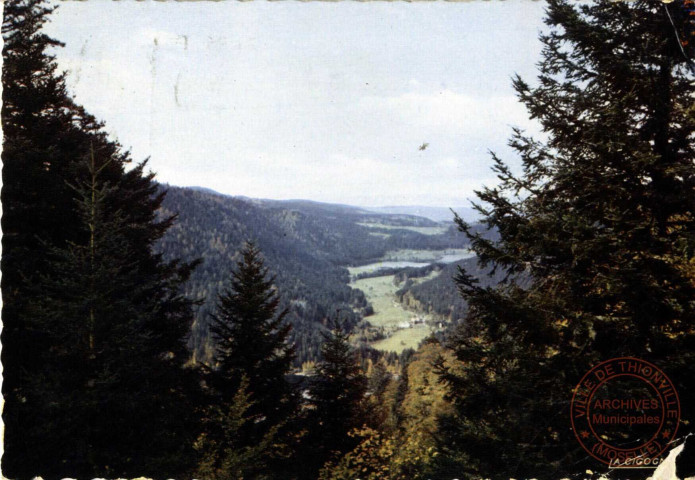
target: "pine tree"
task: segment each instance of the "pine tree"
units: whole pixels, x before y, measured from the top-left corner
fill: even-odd
[[[267,473],[280,466],[288,446],[289,424],[296,413],[297,403],[296,395],[286,377],[290,371],[294,355],[294,347],[288,344],[287,339],[291,326],[285,322],[286,310],[278,312],[279,298],[257,247],[249,241],[241,252],[241,258],[237,264],[237,270],[233,272],[229,288],[219,295],[217,309],[212,316],[211,329],[215,339],[216,349],[210,383],[217,395],[213,408],[222,408],[239,393],[243,383],[241,379],[246,379],[250,405],[247,413],[258,421],[245,424],[240,433],[246,447],[263,443],[270,433],[277,431],[277,442],[266,453],[265,465],[256,465],[258,471]],[[219,439],[221,433],[219,428],[212,426],[210,434],[221,446],[225,442]]]
[[[622,356],[636,356],[660,365],[679,387],[682,404],[693,403],[694,278],[692,272],[695,223],[694,119],[692,113],[693,80],[668,14],[678,22],[677,6],[655,1],[613,2],[600,0],[584,6],[561,0],[550,0],[546,22],[551,32],[541,36],[544,47],[537,86],[516,78],[513,83],[529,114],[543,126],[547,140],[534,140],[516,129],[510,143],[522,159],[523,171],[519,176],[499,158],[492,155],[500,186],[479,191],[480,209],[489,228],[499,231],[499,240],[487,240],[457,218],[483,265],[508,273],[507,282],[496,288],[483,288],[463,271],[456,280],[469,305],[469,314],[450,342],[464,370],[462,374],[441,369],[459,413],[441,424],[442,440],[448,451],[440,463],[441,475],[464,474],[507,478],[555,476],[572,469],[596,466],[581,449],[569,427],[569,404],[574,386],[588,369],[602,360]]]
[[[9,1],[4,4],[3,28],[3,95],[2,118],[3,133],[2,244],[2,261],[3,329],[2,334],[3,388],[6,404],[3,414],[7,434],[3,466],[10,471],[21,462],[26,468],[33,468],[38,463],[32,456],[34,442],[26,435],[34,423],[37,430],[41,428],[32,412],[33,392],[28,391],[28,382],[41,372],[43,366],[34,352],[47,348],[45,334],[26,328],[27,309],[32,303],[28,279],[45,266],[45,242],[52,244],[74,238],[70,230],[76,223],[64,180],[66,167],[73,161],[63,161],[65,150],[61,147],[74,137],[72,129],[62,112],[73,107],[66,94],[63,78],[55,73],[55,62],[44,50],[60,43],[39,32],[52,10],[39,1]]]
[[[364,410],[365,394],[367,390],[367,380],[354,354],[349,342],[349,334],[338,324],[330,333],[324,335],[324,342],[321,348],[321,360],[318,364],[309,389],[310,402],[313,408],[310,417],[309,437],[306,442],[312,457],[306,461],[309,473],[306,478],[315,473],[327,461],[351,450],[357,445],[358,440],[348,434],[354,429],[361,427],[365,421],[366,415]]]
[[[139,260],[139,245],[131,243],[128,230],[145,226],[131,224],[122,211],[108,212],[108,198],[119,193],[119,189],[100,181],[99,174],[111,161],[98,162],[92,152],[86,166],[89,173],[89,181],[79,181],[73,186],[81,225],[87,239],[84,243],[70,242],[64,247],[47,246],[47,266],[33,280],[31,289],[37,296],[25,320],[27,330],[41,332],[48,348],[38,349],[34,353],[42,366],[41,370],[27,380],[27,390],[38,397],[29,405],[38,429],[26,435],[35,442],[29,455],[37,456],[32,472],[45,475],[116,476],[179,474],[190,468],[194,455],[191,448],[196,425],[193,406],[195,387],[193,372],[181,368],[188,356],[180,335],[178,344],[167,341],[172,332],[160,331],[165,321],[180,334],[191,317],[176,318],[183,313],[190,313],[189,302],[169,290],[168,282],[176,281],[165,268],[160,275],[145,275]]]
[[[191,322],[191,302],[178,294],[192,267],[178,262],[165,263],[151,248],[173,221],[156,219],[163,196],[143,163],[126,170],[131,158],[102,131],[102,125],[75,103],[66,92],[64,75],[57,73],[55,61],[46,49],[61,44],[40,32],[53,9],[40,0],[10,0],[5,2],[2,32],[5,42],[3,50],[3,234],[2,271],[3,321],[2,342],[5,448],[2,465],[4,474],[14,477],[83,475],[91,476],[179,475],[191,464],[192,439],[186,438],[190,409],[184,393],[195,386],[182,367],[188,356],[184,341]],[[96,417],[90,416],[97,399],[101,406]],[[150,435],[135,435],[145,429]],[[38,288],[42,284],[50,295]]]
[[[244,433],[249,424],[259,421],[263,421],[263,417],[250,415],[249,411],[253,405],[247,377],[243,376],[239,389],[230,402],[220,405],[215,404],[210,407],[210,417],[208,421],[215,424],[222,435],[218,439],[203,432],[196,442],[195,448],[201,452],[201,459],[195,474],[195,478],[214,479],[229,479],[262,478],[263,465],[267,460],[268,453],[273,451],[280,425],[275,425],[266,432],[260,441],[250,444]]]

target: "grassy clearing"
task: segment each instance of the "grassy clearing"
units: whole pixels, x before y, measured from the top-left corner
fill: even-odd
[[[371,346],[376,349],[384,351],[391,351],[399,353],[408,348],[416,349],[419,343],[429,335],[432,331],[430,328],[424,325],[419,325],[412,328],[399,330],[395,332],[388,338],[375,342]]]
[[[407,348],[416,348],[420,341],[427,337],[432,330],[424,324],[416,324],[408,328],[402,326],[410,321],[417,315],[407,310],[396,300],[395,293],[401,286],[393,283],[394,275],[390,275],[357,280],[350,285],[362,290],[376,313],[366,318],[374,327],[383,327],[388,338],[375,342],[371,346],[377,350],[400,352]],[[426,277],[412,280],[418,283],[435,277],[440,272],[433,272]]]
[[[366,318],[371,324],[377,327],[397,327],[400,323],[408,321],[414,315],[410,312],[407,312],[396,300],[394,294],[400,288],[393,283],[394,275],[389,275],[358,280],[352,284],[353,288],[358,288],[364,292],[368,300],[372,305],[375,312],[374,314]]]
[[[443,225],[430,227],[403,226],[385,225],[377,223],[370,223],[362,222],[356,224],[369,228],[375,228],[389,230],[407,230],[412,231],[426,235],[437,235],[445,233],[451,227],[447,225]]]

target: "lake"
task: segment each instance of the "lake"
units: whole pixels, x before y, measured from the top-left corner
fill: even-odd
[[[448,249],[437,251],[406,251],[392,252],[386,255],[386,260],[357,267],[347,267],[351,275],[357,275],[363,273],[369,273],[384,269],[416,267],[424,267],[434,263],[453,263],[464,259],[473,257],[475,254],[469,250],[461,249]],[[408,260],[401,260],[399,258],[408,258]]]

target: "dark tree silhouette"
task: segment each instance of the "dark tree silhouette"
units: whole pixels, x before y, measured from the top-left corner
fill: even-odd
[[[547,14],[548,33],[541,36],[544,48],[536,87],[517,77],[513,82],[520,98],[548,135],[545,141],[534,140],[515,130],[510,143],[522,159],[523,171],[518,176],[496,155],[493,164],[501,184],[478,192],[487,226],[500,232],[498,241],[484,238],[459,219],[483,265],[507,274],[509,282],[497,287],[481,286],[464,270],[456,278],[470,311],[451,343],[464,371],[442,371],[459,414],[442,422],[442,442],[449,454],[441,456],[441,474],[462,473],[508,478],[553,476],[592,465],[569,429],[569,404],[575,384],[592,365],[612,357],[637,356],[661,366],[675,381],[686,405],[693,402],[693,327],[695,323],[693,261],[695,233],[693,79],[666,10],[678,21],[678,5],[652,1],[619,2],[599,1],[584,5],[562,0],[550,0]]]
[[[192,320],[191,302],[178,294],[192,267],[175,261],[165,262],[151,250],[173,220],[155,220],[163,197],[142,163],[126,170],[131,158],[117,144],[109,141],[100,124],[67,95],[64,80],[47,49],[61,44],[40,32],[52,10],[39,0],[10,0],[5,3],[2,32],[5,42],[3,50],[3,242],[2,265],[3,325],[2,342],[5,448],[2,465],[4,474],[12,477],[119,476],[157,475],[178,476],[189,470],[194,464],[190,423],[193,411],[187,397],[195,387],[183,365],[189,357],[184,342]]]
[[[309,390],[310,403],[314,407],[310,414],[309,437],[306,442],[309,446],[310,458],[305,462],[310,475],[315,475],[325,462],[349,451],[356,446],[356,440],[347,434],[352,430],[361,426],[366,422],[365,401],[365,394],[367,390],[367,380],[356,358],[355,353],[349,343],[349,335],[342,326],[336,325],[330,333],[324,335],[325,339],[321,349],[321,360],[316,367],[315,376],[311,382]]]
[[[287,379],[293,361],[294,349],[287,341],[291,326],[285,323],[286,310],[278,312],[279,299],[257,247],[252,243],[247,243],[241,253],[237,268],[232,274],[229,287],[219,296],[217,310],[212,316],[212,329],[216,345],[213,368],[210,372],[210,383],[218,396],[217,404],[223,406],[237,395],[245,382],[249,403],[247,414],[256,421],[244,423],[239,433],[241,445],[248,447],[266,443],[269,435],[276,437],[273,448],[268,447],[264,462],[257,462],[253,467],[254,471],[267,473],[280,466],[290,443],[289,423],[297,413],[297,396]],[[224,433],[211,424],[210,436],[221,448],[230,447],[219,437]]]

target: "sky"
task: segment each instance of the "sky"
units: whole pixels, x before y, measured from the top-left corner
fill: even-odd
[[[484,185],[495,185],[489,151],[495,151],[514,166],[519,161],[507,145],[512,126],[539,132],[516,97],[510,80],[515,73],[532,82],[536,77],[541,48],[538,36],[543,29],[544,2],[527,0],[451,2],[234,2],[110,2],[94,0],[61,2],[45,32],[67,44],[54,52],[60,68],[68,72],[68,87],[78,102],[106,124],[106,131],[139,161],[149,157],[149,165],[160,182],[183,186],[203,186],[231,195],[280,199],[298,198],[365,206],[401,205],[462,206]]]

